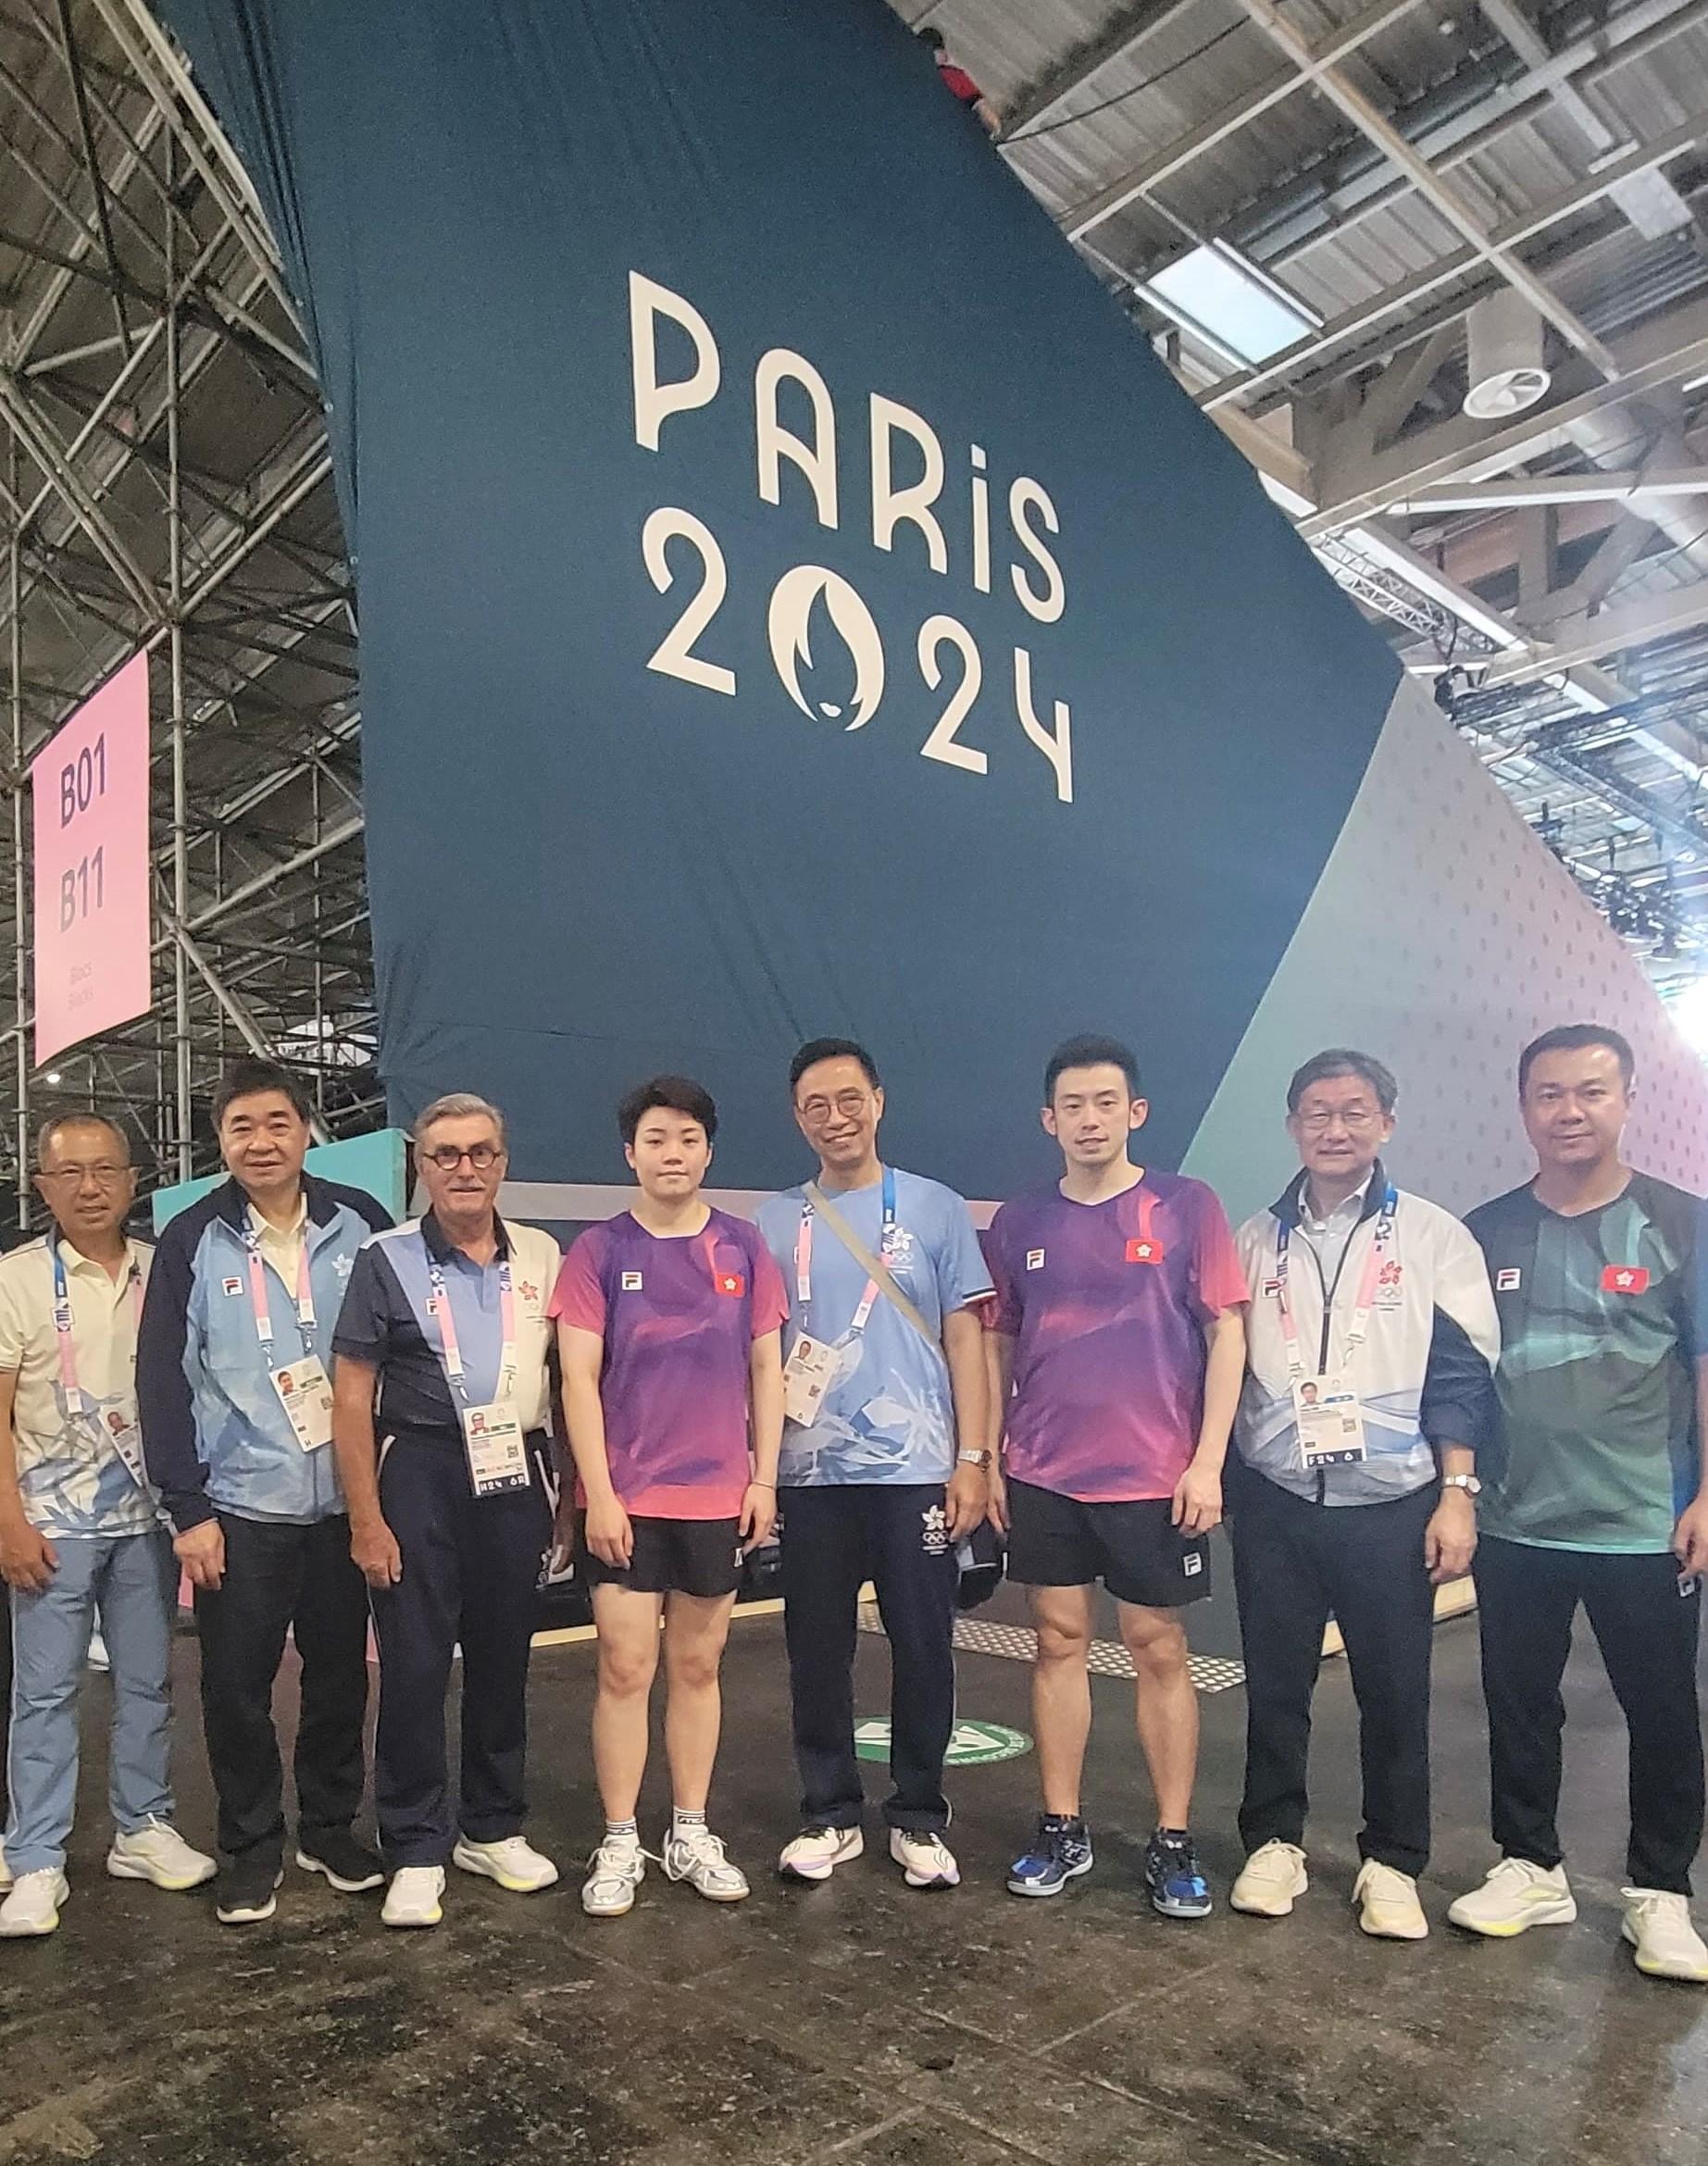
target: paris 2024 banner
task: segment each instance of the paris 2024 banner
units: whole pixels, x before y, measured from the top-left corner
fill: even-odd
[[[1415,1098],[1415,1171],[1446,1154],[1466,1196],[1511,1159],[1511,1059],[1525,1030],[1597,1006],[1636,1030],[1691,1137],[1703,1128],[1702,1089],[1638,977],[1205,419],[936,78],[927,52],[878,0],[161,0],[271,218],[320,366],[359,600],[368,844],[384,1074],[396,1116],[451,1087],[484,1090],[510,1115],[514,1175],[542,1184],[620,1177],[613,1102],[637,1078],[667,1067],[703,1078],[723,1111],[715,1179],[758,1189],[798,1174],[785,1067],[805,1036],[852,1035],[875,1051],[889,1086],[888,1154],[985,1197],[1048,1171],[1035,1112],[1048,1048],[1069,1030],[1107,1029],[1138,1044],[1153,1112],[1146,1155],[1218,1177],[1239,1209],[1286,1168],[1278,1100],[1289,1065],[1327,1040],[1369,1039]],[[1424,1102],[1485,1072],[1495,1095],[1481,1157]],[[1569,986],[1536,959],[1569,933],[1580,949]]]

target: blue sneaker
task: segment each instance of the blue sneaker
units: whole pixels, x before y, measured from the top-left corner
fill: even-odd
[[[1145,1851],[1144,1878],[1154,1908],[1166,1917],[1197,1918],[1210,1914],[1214,1903],[1191,1834],[1158,1831],[1151,1836]]]
[[[1070,1879],[1089,1873],[1093,1863],[1093,1850],[1084,1819],[1047,1814],[1040,1817],[1032,1845],[1011,1867],[1006,1885],[1009,1892],[1025,1897],[1048,1897],[1061,1894]]]

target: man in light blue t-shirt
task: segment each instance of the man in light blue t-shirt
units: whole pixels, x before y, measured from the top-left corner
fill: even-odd
[[[876,1145],[885,1098],[872,1056],[848,1039],[815,1039],[800,1049],[790,1069],[796,1121],[820,1161],[817,1178],[767,1201],[758,1226],[782,1273],[791,1305],[784,1333],[788,1419],[779,1469],[783,1574],[796,1757],[803,1783],[802,1830],[781,1852],[782,1871],[816,1882],[861,1852],[864,1797],[854,1742],[853,1672],[859,1588],[874,1582],[892,1655],[891,1852],[913,1887],[955,1886],[959,1869],[941,1837],[949,1818],[941,1771],[954,1721],[954,1543],[983,1521],[988,1503],[987,1389],[979,1312],[992,1288],[966,1203],[946,1187],[883,1164]]]

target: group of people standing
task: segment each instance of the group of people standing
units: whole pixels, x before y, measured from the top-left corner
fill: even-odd
[[[146,1247],[124,1233],[136,1181],[123,1133],[95,1114],[60,1115],[42,1131],[38,1179],[54,1231],[0,1262],[0,1554],[16,1640],[1,1938],[51,1933],[66,1898],[82,1667],[98,1610],[113,1666],[110,1873],[182,1889],[218,1874],[217,1916],[234,1926],[271,1915],[286,1861],[283,1784],[270,1698],[288,1635],[301,1658],[294,1862],[352,1894],[384,1884],[387,1925],[436,1924],[451,1864],[525,1894],[560,1877],[524,1833],[528,1654],[542,1558],[574,1555],[599,1631],[593,1756],[606,1822],[580,1890],[589,1915],[626,1913],[649,1861],[637,1822],[655,1674],[663,1663],[672,1816],[658,1859],[666,1877],[728,1903],[749,1887],[706,1816],[720,1723],[719,1668],[744,1551],[779,1532],[801,1813],[779,1870],[817,1882],[861,1854],[865,1799],[854,1748],[853,1673],[861,1589],[873,1585],[893,1663],[888,1849],[910,1887],[956,1884],[942,1770],[954,1721],[956,1555],[981,1526],[999,1528],[1037,1626],[1032,1699],[1043,1811],[1006,1879],[1016,1896],[1055,1897],[1095,1862],[1082,1797],[1094,1586],[1108,1589],[1137,1677],[1137,1734],[1156,1804],[1143,1876],[1156,1910],[1199,1918],[1214,1900],[1191,1828],[1199,1724],[1182,1612],[1211,1589],[1210,1531],[1228,1513],[1250,1710],[1236,1911],[1281,1917],[1307,1892],[1305,1767],[1313,1693],[1330,1617],[1343,1638],[1360,1716],[1365,1805],[1354,1907],[1366,1934],[1417,1940],[1430,1930],[1416,1885],[1430,1849],[1429,1690],[1435,1587],[1471,1570],[1478,1589],[1498,1863],[1448,1918],[1496,1936],[1576,1916],[1556,1832],[1565,1659],[1581,1601],[1630,1728],[1631,1832],[1622,1932],[1645,1973],[1708,1984],[1688,1902],[1704,1803],[1695,1656],[1708,1516],[1699,1392],[1698,1201],[1623,1162],[1634,1062],[1617,1031],[1575,1024],[1525,1049],[1517,1086],[1536,1176],[1460,1222],[1389,1176],[1398,1088],[1379,1060],[1338,1048],[1304,1063],[1286,1095],[1299,1172],[1236,1234],[1209,1188],[1134,1156],[1148,1112],[1132,1052],[1108,1038],[1069,1039],[1047,1063],[1041,1119],[1064,1160],[1059,1181],[1004,1205],[981,1239],[958,1195],[882,1160],[883,1087],[870,1053],[842,1039],[804,1045],[788,1080],[817,1176],[739,1220],[704,1201],[717,1111],[690,1078],[654,1077],[617,1109],[635,1201],[569,1247],[497,1213],[507,1152],[501,1113],[469,1094],[439,1099],[415,1124],[424,1215],[394,1228],[373,1199],[305,1174],[309,1109],[290,1070],[244,1063],[215,1105],[227,1179]],[[180,1568],[193,1584],[221,1867],[172,1824],[168,1662]],[[370,1619],[379,1651],[375,1853],[358,1837]],[[443,1702],[461,1649],[461,1770],[451,1784]]]

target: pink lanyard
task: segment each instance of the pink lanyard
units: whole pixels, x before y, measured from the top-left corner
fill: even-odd
[[[273,1335],[260,1242],[253,1225],[244,1225],[243,1237],[247,1251],[249,1288],[258,1337],[270,1371],[273,1367]],[[294,1304],[305,1350],[312,1353],[316,1317],[308,1264],[308,1222],[305,1221],[298,1256],[297,1287]]]
[[[1392,1242],[1398,1198],[1391,1186],[1387,1191],[1377,1221],[1374,1239],[1362,1274],[1353,1314],[1343,1342],[1344,1354],[1350,1358],[1365,1338],[1386,1253]],[[1288,1293],[1290,1228],[1283,1224],[1278,1237],[1276,1288],[1287,1352],[1290,1378],[1296,1382],[1307,1375],[1300,1353],[1297,1330]],[[1356,1224],[1348,1238],[1348,1249],[1359,1231]],[[1333,1288],[1328,1292],[1328,1307],[1332,1308]]]
[[[443,1267],[435,1260],[429,1263],[430,1293],[428,1308],[438,1326],[442,1342],[442,1359],[445,1373],[466,1404],[468,1398],[449,1288]],[[499,1277],[502,1342],[496,1401],[504,1401],[511,1397],[516,1380],[517,1354],[512,1276],[507,1257],[499,1264]]]
[[[811,1301],[811,1267],[814,1208],[810,1199],[804,1201],[794,1251],[794,1260],[797,1300],[802,1312],[801,1327],[805,1329],[804,1317]],[[881,1200],[882,1220],[879,1256],[887,1266],[891,1262],[896,1216],[894,1171],[886,1165],[882,1175]],[[849,1328],[856,1335],[864,1330],[880,1290],[877,1281],[868,1278]]]
[[[54,1282],[53,1321],[56,1338],[59,1371],[68,1413],[80,1414],[85,1411],[85,1400],[78,1382],[69,1283],[57,1239],[51,1243]],[[133,1256],[130,1262],[129,1282],[133,1302],[133,1328],[140,1328],[143,1297],[140,1269]]]

